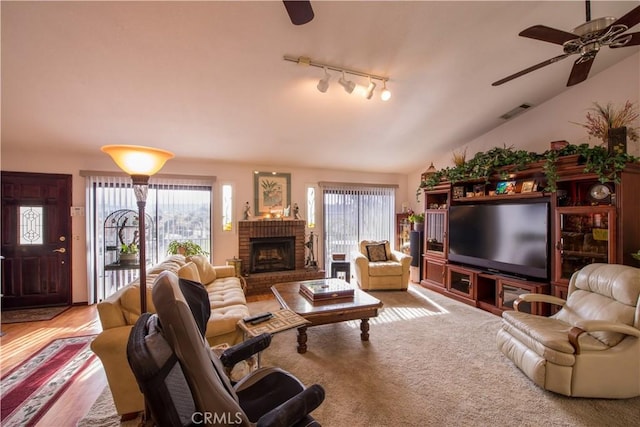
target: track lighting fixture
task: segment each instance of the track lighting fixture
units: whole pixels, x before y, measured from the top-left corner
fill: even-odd
[[[324,76],[319,82],[318,81],[317,88],[320,92],[325,93],[327,90],[329,86],[329,81],[331,77],[331,76],[327,71],[326,67],[324,67]]]
[[[366,99],[371,99],[377,85],[373,80],[383,81],[383,89],[381,93],[381,100],[386,101],[391,98],[391,93],[386,87],[386,83],[390,77],[384,76],[376,75],[360,71],[319,62],[315,61],[308,57],[293,57],[285,55],[284,60],[296,63],[302,65],[312,66],[324,69],[324,77],[317,83],[317,89],[324,94],[328,89],[331,76],[328,72],[329,69],[343,74],[338,81],[347,93],[351,94],[357,86],[355,82],[347,79],[345,74],[350,74],[356,76],[368,78],[368,85],[363,93]]]
[[[376,84],[372,81],[370,77],[369,78],[369,84],[366,90],[365,95],[366,99],[371,99],[373,95],[374,90],[376,86]]]
[[[348,94],[351,94],[355,88],[356,84],[352,81],[348,80],[346,80],[344,71],[342,71],[342,76],[339,80],[338,82],[344,89]]]
[[[391,96],[391,92],[386,88],[386,81],[383,81],[383,89],[381,93],[381,100],[383,101],[387,101],[389,100]]]

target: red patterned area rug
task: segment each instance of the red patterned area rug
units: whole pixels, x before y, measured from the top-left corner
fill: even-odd
[[[1,410],[0,423],[3,427],[14,426],[33,426],[39,420],[73,382],[91,363],[96,356],[90,349],[90,344],[96,335],[86,336],[59,339],[55,340],[3,377],[0,381]]]

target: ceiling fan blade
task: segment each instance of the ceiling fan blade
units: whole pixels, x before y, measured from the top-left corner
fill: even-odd
[[[623,45],[619,45],[611,44],[610,47],[613,48],[618,48],[631,46],[640,45],[640,32],[635,32],[637,33],[630,33],[620,37],[620,38],[624,38],[630,36],[631,36],[630,40],[626,43]]]
[[[536,25],[526,29],[519,33],[519,36],[535,39],[561,45],[568,41],[579,38],[574,34],[542,25]]]
[[[568,80],[567,86],[572,86],[577,84],[587,79],[590,70],[596,55],[594,54],[589,58],[578,58],[575,62]]]
[[[640,22],[640,6],[638,6],[617,20],[611,25],[626,25],[629,30],[631,28]]]
[[[283,0],[286,9],[291,21],[295,25],[301,25],[305,24],[309,22],[314,18],[314,13],[310,1],[298,0]]]
[[[547,60],[535,65],[516,73],[497,81],[491,84],[493,86],[497,86],[507,82],[543,67],[552,64],[561,60],[571,55],[572,54],[563,54],[558,56],[557,56]]]

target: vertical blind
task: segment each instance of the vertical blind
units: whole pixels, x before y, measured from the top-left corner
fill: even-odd
[[[154,264],[166,256],[168,243],[172,240],[190,240],[201,245],[204,250],[210,253],[212,245],[211,238],[212,188],[215,177],[172,177],[155,176],[150,178],[145,210],[149,234],[154,237],[146,245],[146,262]],[[105,265],[113,261],[105,252],[105,229],[105,221],[110,214],[121,209],[138,210],[130,176],[82,171],[81,175],[86,178],[87,271],[88,303],[93,303],[103,300],[122,286],[137,278],[139,272],[138,268],[122,269],[105,269]]]
[[[396,187],[360,184],[330,183],[319,183],[323,196],[324,238],[324,254],[325,270],[330,272],[331,255],[335,253],[343,253],[347,255],[347,260],[351,260],[351,253],[357,250],[360,240],[387,240],[391,242],[394,234],[395,198]]]

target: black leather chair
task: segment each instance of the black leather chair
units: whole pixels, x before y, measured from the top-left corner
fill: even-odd
[[[259,368],[233,384],[227,376],[228,367],[269,346],[271,337],[268,333],[229,348],[220,358],[216,357],[203,337],[205,327],[210,311],[206,292],[198,296],[201,285],[180,279],[173,272],[165,271],[158,276],[153,286],[152,297],[157,314],[142,316],[131,333],[128,351],[129,361],[143,393],[154,422],[159,425],[188,425],[192,424],[256,426],[320,426],[309,413],[320,405],[324,399],[324,389],[316,384],[307,388],[293,375],[278,368]]]

